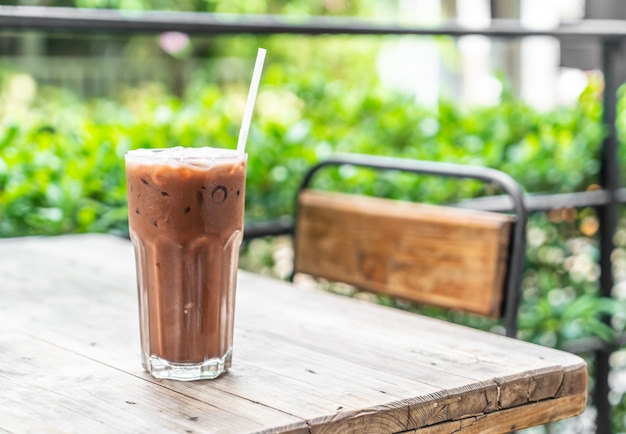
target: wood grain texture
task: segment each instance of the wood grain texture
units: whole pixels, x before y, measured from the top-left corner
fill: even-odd
[[[419,303],[463,310],[491,317],[500,317],[503,297],[513,216],[503,214],[390,200],[372,197],[306,190],[300,194],[295,239],[295,271],[350,284],[373,292],[390,295]]]
[[[308,289],[245,272],[239,274],[233,370],[214,381],[186,382],[155,380],[141,369],[132,247],[128,241],[102,235],[0,240],[0,432],[81,432],[326,433],[463,432],[504,432],[573,416],[585,410],[587,377],[585,361],[574,355],[352,299]]]

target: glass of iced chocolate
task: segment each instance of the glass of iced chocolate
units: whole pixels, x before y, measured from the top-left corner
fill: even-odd
[[[231,366],[236,282],[239,250],[243,235],[244,207],[247,154],[232,150],[212,148],[188,148],[176,147],[167,149],[141,149],[130,151],[125,155],[128,196],[129,229],[136,260],[142,358],[143,367],[155,377],[180,380],[194,380],[216,378]]]

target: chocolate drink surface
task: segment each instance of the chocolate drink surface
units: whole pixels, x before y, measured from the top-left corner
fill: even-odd
[[[245,183],[246,175],[246,155],[227,150],[208,148],[174,148],[166,150],[140,150],[127,152],[126,163],[130,236],[135,248],[139,300],[142,360],[145,369],[158,378],[190,380],[216,377],[229,368],[231,361],[236,279],[239,249],[243,234]]]

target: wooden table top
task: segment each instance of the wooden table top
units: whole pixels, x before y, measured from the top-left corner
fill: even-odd
[[[153,379],[141,367],[133,251],[129,241],[105,235],[77,235],[60,237],[11,239],[0,242],[0,432],[138,432],[225,433],[274,432],[315,433],[476,433],[505,432],[574,416],[585,410],[587,391],[587,369],[584,360],[571,354],[320,291],[302,288],[247,272],[240,272],[237,299],[233,370],[216,380],[181,382]]]

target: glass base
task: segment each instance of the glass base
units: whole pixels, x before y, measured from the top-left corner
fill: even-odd
[[[229,350],[225,356],[221,358],[212,358],[200,363],[177,363],[168,361],[156,356],[150,356],[144,355],[143,362],[144,367],[154,378],[161,379],[166,379],[182,381],[191,381],[198,380],[215,379],[230,368],[232,357],[232,350]]]

